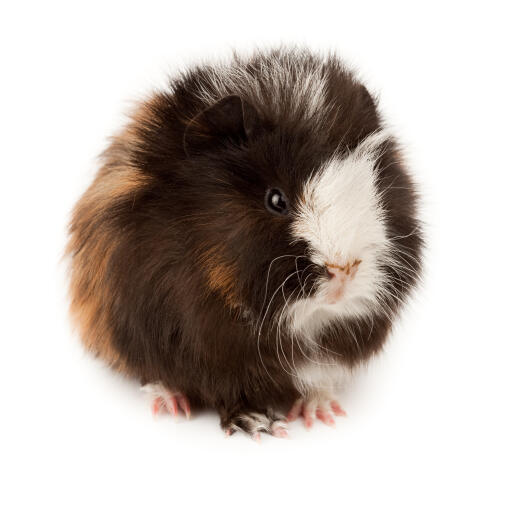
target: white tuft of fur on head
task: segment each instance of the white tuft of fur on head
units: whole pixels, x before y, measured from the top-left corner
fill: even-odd
[[[340,300],[332,304],[326,300],[329,278],[320,278],[314,295],[309,297],[302,296],[289,307],[287,317],[291,331],[310,338],[331,320],[341,317],[365,317],[379,306],[379,296],[386,279],[381,267],[383,263],[389,260],[390,244],[386,233],[385,214],[376,184],[377,176],[376,164],[383,146],[390,136],[382,130],[369,136],[354,149],[342,157],[335,155],[327,161],[319,172],[313,175],[305,185],[293,224],[293,234],[296,239],[306,241],[310,249],[310,260],[321,266],[329,264],[342,267],[355,261],[360,261],[354,278],[348,283]]]
[[[271,57],[261,60],[257,74],[247,68],[243,60],[235,56],[234,61],[212,67],[205,79],[210,87],[203,87],[199,94],[200,99],[206,103],[211,105],[228,95],[235,94],[245,98],[248,93],[251,99],[256,102],[255,107],[259,104],[269,106],[268,110],[277,113],[281,112],[285,105],[287,109],[287,115],[293,115],[301,111],[301,117],[322,123],[326,108],[330,108],[325,96],[327,81],[325,63],[326,57],[304,63],[301,58],[305,56],[298,50],[290,52],[280,52]]]

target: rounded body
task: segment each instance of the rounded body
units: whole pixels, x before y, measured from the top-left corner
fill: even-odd
[[[235,56],[229,64],[198,67],[185,73],[140,106],[122,133],[114,138],[102,158],[101,170],[73,211],[68,252],[71,258],[71,311],[86,347],[122,372],[185,394],[192,403],[217,409],[225,426],[241,411],[263,411],[291,404],[295,400],[334,386],[342,371],[366,360],[382,347],[398,309],[417,280],[422,239],[416,212],[416,193],[391,136],[383,129],[373,98],[335,56],[323,57],[304,51],[282,49],[244,59]]]

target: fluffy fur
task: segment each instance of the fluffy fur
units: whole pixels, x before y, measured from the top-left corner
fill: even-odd
[[[68,249],[71,261],[71,312],[86,346],[114,367],[143,381],[184,393],[193,404],[218,409],[223,427],[243,428],[261,413],[278,422],[268,411],[289,405],[301,396],[315,392],[315,375],[320,390],[328,372],[307,370],[312,361],[328,359],[333,368],[351,368],[380,351],[400,306],[418,279],[422,239],[416,211],[416,192],[392,137],[384,130],[373,98],[334,55],[322,57],[303,50],[281,49],[243,59],[235,55],[229,64],[200,66],[184,73],[140,106],[123,132],[115,137],[103,157],[100,171],[73,211]],[[338,303],[328,305],[323,299],[330,277],[325,264],[344,266],[359,261],[358,270]],[[288,215],[273,215],[265,205],[266,192],[274,187],[285,193],[289,209]]]

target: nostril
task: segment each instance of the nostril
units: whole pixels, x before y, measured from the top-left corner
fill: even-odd
[[[327,277],[331,279],[335,278],[340,275],[340,269],[335,266],[330,265],[326,264],[324,268],[325,268],[325,272]]]
[[[331,269],[327,266],[325,266],[325,272],[327,276],[329,279],[333,279],[336,275],[335,273],[331,271]]]
[[[325,263],[324,267],[326,275],[329,279],[337,278],[343,280],[344,280],[348,277],[352,278],[356,273],[361,262],[361,260],[353,260],[355,261],[346,264],[342,266],[330,263]]]

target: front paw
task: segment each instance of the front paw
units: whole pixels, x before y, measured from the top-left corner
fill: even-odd
[[[284,438],[288,436],[287,423],[285,417],[279,414],[275,413],[271,408],[264,412],[260,412],[243,409],[222,418],[221,425],[227,435],[231,435],[237,431],[244,432],[250,435],[254,440],[259,441],[261,432],[269,434],[276,437]]]
[[[335,420],[333,416],[346,416],[346,412],[341,407],[337,400],[329,393],[322,392],[300,398],[294,403],[287,416],[289,422],[296,420],[299,416],[303,416],[305,428],[310,429],[313,425],[315,416],[321,421],[327,425],[331,426],[335,426]]]

